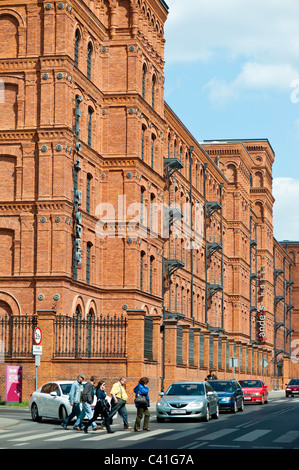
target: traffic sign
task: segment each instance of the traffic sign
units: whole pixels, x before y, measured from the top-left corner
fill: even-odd
[[[42,355],[42,346],[40,345],[33,345],[33,355]]]
[[[35,345],[40,345],[41,343],[42,337],[42,333],[40,328],[38,327],[37,326],[34,330],[34,337]]]
[[[264,357],[260,362],[259,364],[264,368],[268,366],[269,363]]]

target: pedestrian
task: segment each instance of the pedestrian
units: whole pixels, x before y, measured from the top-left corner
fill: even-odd
[[[93,417],[85,424],[84,428],[84,432],[88,434],[88,427],[96,421],[100,415],[104,418],[105,429],[107,429],[107,433],[115,433],[111,429],[110,425],[110,421],[108,418],[108,411],[109,405],[106,399],[105,384],[104,380],[99,382],[96,388],[96,396],[97,400],[93,415]]]
[[[126,383],[126,378],[121,377],[118,382],[114,383],[110,392],[112,397],[111,406],[111,412],[108,414],[109,422],[117,412],[122,417],[124,425],[124,429],[133,429],[128,422],[128,418],[127,413],[126,404],[128,397],[124,386]]]
[[[150,403],[149,402],[149,389],[147,385],[150,380],[146,377],[142,377],[137,385],[134,389],[135,397],[135,405],[137,409],[137,414],[134,427],[135,432],[140,432],[140,424],[143,417],[144,417],[143,426],[143,430],[150,431],[149,426],[150,413],[149,408]],[[144,403],[138,402],[138,396],[141,396]]]
[[[205,381],[212,380],[218,380],[216,375],[213,370],[211,370],[208,375],[205,379]]]
[[[83,425],[82,422],[85,416],[90,420],[93,416],[93,410],[90,408],[94,400],[95,392],[95,385],[96,377],[92,375],[90,379],[86,384],[83,391],[82,396],[82,410],[73,427],[73,429],[79,431],[83,429]],[[94,431],[101,428],[95,423],[97,422],[92,422],[92,427]]]
[[[85,377],[82,373],[78,374],[77,379],[72,385],[70,390],[69,397],[70,405],[72,406],[72,410],[71,412],[61,424],[64,429],[67,429],[67,427],[69,423],[75,416],[78,418],[81,412],[80,404],[81,402],[81,398],[83,390],[83,386],[82,383]]]

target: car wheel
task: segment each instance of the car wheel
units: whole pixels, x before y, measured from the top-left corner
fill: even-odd
[[[236,400],[234,400],[233,406],[232,413],[237,413],[238,410]]]
[[[244,402],[242,399],[241,405],[238,409],[238,411],[242,412],[243,410],[244,412]]]
[[[36,404],[37,403],[33,403],[31,407],[31,414],[32,420],[36,422],[40,422],[42,419],[42,418],[40,415],[39,417],[38,408]]]
[[[62,422],[63,421],[67,418],[67,411],[65,407],[65,406],[62,405],[59,410],[59,418]]]
[[[218,419],[219,417],[219,405],[217,404],[216,412],[212,415],[213,420],[214,419]]]
[[[206,414],[204,418],[204,421],[207,422],[210,420],[210,415],[209,408],[207,405]]]

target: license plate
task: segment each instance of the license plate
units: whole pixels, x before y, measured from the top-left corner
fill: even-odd
[[[176,410],[171,410],[171,414],[186,414],[186,410],[178,409]]]
[[[244,397],[244,400],[251,400],[251,397]]]

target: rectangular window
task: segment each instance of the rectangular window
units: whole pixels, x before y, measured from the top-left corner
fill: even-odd
[[[182,327],[178,325],[177,328],[177,352],[176,356],[177,360],[177,364],[182,364],[183,362],[183,329]]]

